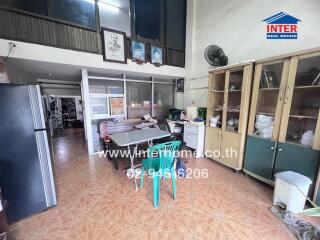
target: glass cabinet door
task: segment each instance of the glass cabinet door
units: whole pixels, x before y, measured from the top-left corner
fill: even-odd
[[[207,127],[222,128],[223,116],[224,99],[225,83],[226,75],[225,71],[220,73],[215,73],[211,74],[209,85],[208,101],[207,118]]]
[[[300,144],[307,147],[313,147],[315,136],[316,138],[316,128],[319,116],[320,100],[320,55],[316,56],[309,56],[293,57],[291,61],[290,72],[287,86],[285,91],[284,102],[284,106],[282,124],[284,127],[281,131],[279,141],[287,143],[293,143]]]
[[[238,132],[239,121],[240,117],[240,111],[243,82],[243,77],[244,71],[241,67],[241,69],[236,69],[229,72],[228,73],[228,78],[227,85],[225,89],[226,95],[226,103],[225,107],[226,111],[225,116],[226,122],[223,130],[229,131],[232,132]]]
[[[278,138],[281,115],[283,104],[283,100],[286,84],[289,64],[289,60],[282,60],[274,62],[259,64],[256,66],[254,83],[253,88],[249,123],[248,130],[248,134],[267,139],[277,140]]]

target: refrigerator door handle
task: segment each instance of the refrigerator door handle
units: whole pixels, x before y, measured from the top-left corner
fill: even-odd
[[[35,129],[35,132],[42,131],[48,131],[48,129],[46,128],[42,128],[40,129]]]

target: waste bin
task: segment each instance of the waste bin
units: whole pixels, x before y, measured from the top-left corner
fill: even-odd
[[[276,179],[273,200],[273,204],[276,205],[280,203],[285,205],[287,210],[296,213],[303,211],[305,204],[307,194],[308,196],[309,187],[312,182],[309,178],[301,174],[294,172],[290,171],[286,171],[275,174]]]

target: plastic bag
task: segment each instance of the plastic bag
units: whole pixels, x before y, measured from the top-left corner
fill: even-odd
[[[176,170],[178,177],[183,178],[187,177],[186,176],[186,167],[182,159],[181,158],[177,158],[176,169]]]

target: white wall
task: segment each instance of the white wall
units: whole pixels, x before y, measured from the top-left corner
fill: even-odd
[[[202,88],[207,86],[207,78],[208,70],[212,68],[204,59],[204,51],[207,46],[213,44],[218,45],[223,48],[229,59],[229,63],[234,63],[250,59],[261,59],[282,54],[320,46],[320,0],[269,0],[265,1],[259,0],[188,0],[187,23],[187,31],[186,86],[186,90],[184,96],[184,106],[190,105],[193,99],[198,106],[206,106],[207,89]],[[266,28],[265,23],[261,20],[280,12],[285,12],[301,20],[298,25],[298,40],[266,40]],[[189,90],[196,87],[201,89],[196,90]]]
[[[130,1],[128,0],[123,0],[118,3],[119,7],[120,8],[109,7],[106,5],[102,3],[99,4],[99,10],[100,24],[102,27],[106,27],[112,29],[125,32],[127,36],[131,36],[130,21]],[[113,3],[117,5],[117,2]],[[112,1],[109,2],[112,4]]]
[[[10,64],[10,58],[8,58],[6,66],[7,67],[7,71],[8,77],[10,82],[16,84],[37,84],[36,79],[30,74],[20,69],[17,69],[14,65]]]
[[[52,95],[63,96],[81,96],[81,93],[80,88],[67,88],[63,85],[58,86],[60,87],[41,87],[41,90],[42,94]]]
[[[107,62],[103,61],[103,56],[101,55],[76,51],[57,48],[35,44],[0,39],[0,56],[6,56],[8,53],[8,47],[10,42],[15,42],[16,47],[9,57],[53,63],[57,63],[76,66],[80,68],[95,69],[101,69],[111,71],[118,71],[122,73],[133,74],[138,73],[142,75],[158,77],[167,77],[180,78],[185,76],[185,69],[183,68],[170,66],[166,65],[157,67],[149,63],[139,65],[129,59],[127,64],[123,64]]]

